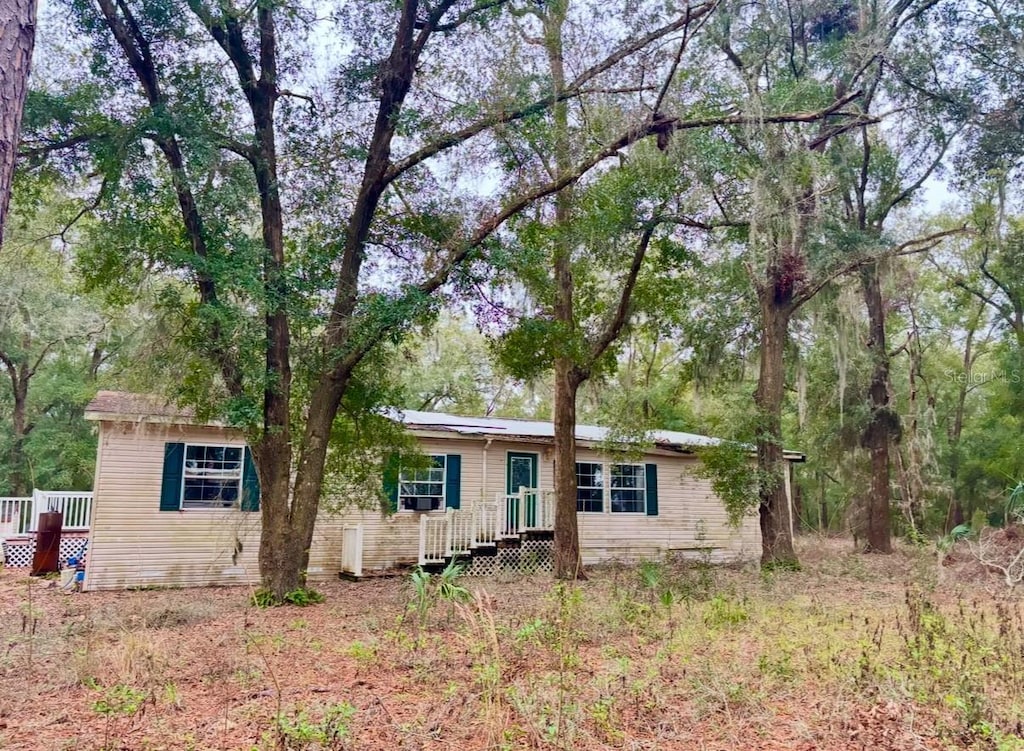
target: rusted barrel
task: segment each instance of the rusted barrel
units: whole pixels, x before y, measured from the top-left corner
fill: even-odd
[[[36,537],[36,546],[33,561],[31,576],[40,576],[45,574],[58,572],[59,566],[59,551],[63,518],[61,512],[46,512],[39,515]]]

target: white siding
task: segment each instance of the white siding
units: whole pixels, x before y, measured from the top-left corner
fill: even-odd
[[[657,464],[658,515],[611,512],[606,501],[603,513],[578,513],[581,550],[585,565],[605,560],[632,560],[660,557],[667,552],[680,551],[709,556],[716,561],[738,558],[752,558],[759,552],[760,534],[756,517],[746,517],[738,530],[730,526],[722,502],[711,490],[709,481],[693,476],[698,460],[691,456],[648,454],[639,461]],[[579,450],[577,456],[579,461],[616,463],[591,450]]]
[[[739,558],[754,559],[760,552],[760,533],[756,516],[747,517],[738,530],[729,526],[723,505],[711,490],[709,482],[692,476],[698,460],[694,457],[662,452],[648,455],[641,461],[658,465],[659,515],[612,513],[606,505],[603,513],[582,513],[578,515],[581,545],[585,565],[611,559],[628,560],[658,557],[668,552],[686,551],[695,555],[707,555],[717,561]],[[506,492],[508,453],[534,453],[538,455],[538,486],[548,489],[552,488],[554,471],[551,445],[494,440],[488,445],[482,440],[433,438],[421,439],[425,454],[453,453],[462,455],[462,503],[464,507],[476,498],[491,500]],[[344,523],[358,522],[364,525],[364,569],[384,568],[399,564],[417,562],[420,513],[401,512],[387,518],[374,511],[345,513]],[[581,448],[576,454],[579,461],[615,462],[593,450]]]
[[[144,586],[189,586],[257,583],[260,514],[237,511],[199,511],[160,512],[159,507],[165,443],[169,441],[242,444],[239,433],[221,428],[139,423],[101,422],[92,529],[86,584],[91,590]],[[585,564],[614,558],[629,560],[659,556],[670,550],[707,551],[715,559],[756,556],[760,540],[756,517],[746,520],[738,531],[728,527],[721,502],[713,495],[707,482],[692,477],[695,458],[661,452],[644,458],[658,465],[659,515],[604,513],[579,514],[581,543]],[[364,571],[417,562],[420,513],[400,511],[389,516],[374,510],[351,510],[320,515],[310,553],[309,577],[310,581],[336,577],[341,565],[342,526],[357,523],[364,527]],[[426,454],[457,454],[461,456],[461,501],[463,508],[479,498],[490,500],[505,492],[508,452],[537,453],[539,460],[539,487],[552,488],[553,468],[551,445],[465,438],[430,437],[420,440]],[[611,462],[593,450],[580,448],[578,460]],[[378,499],[369,490],[360,503],[371,507]]]
[[[237,511],[194,510],[163,513],[159,510],[165,442],[223,443],[240,445],[245,443],[238,434],[220,428],[102,422],[100,426],[98,464],[86,578],[89,590],[145,586],[189,586],[255,583],[258,579],[257,557],[259,534],[259,514]]]
[[[341,525],[358,523],[363,525],[363,570],[383,569],[405,564],[416,564],[418,560],[420,519],[422,512],[398,511],[391,515],[384,515],[375,510],[350,510],[330,517],[338,532],[332,536],[338,545],[338,560],[340,560]],[[423,439],[420,447],[425,454],[457,454],[461,456],[461,504],[463,508],[480,497],[483,473],[483,454],[484,442],[467,439]],[[362,506],[372,504],[375,499],[363,499]],[[430,512],[433,517],[443,515],[444,511]]]

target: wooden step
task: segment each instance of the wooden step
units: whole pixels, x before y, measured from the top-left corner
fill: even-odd
[[[549,530],[537,529],[535,530],[525,530],[520,533],[520,538],[523,540],[554,540],[554,529]]]

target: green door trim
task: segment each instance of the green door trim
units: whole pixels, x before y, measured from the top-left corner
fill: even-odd
[[[518,491],[518,487],[512,488],[512,468],[514,459],[526,459],[530,461],[530,489],[538,490],[539,454],[535,452],[528,452],[506,451],[506,494],[510,496]],[[506,505],[506,522],[509,529],[515,529],[520,516],[518,499],[509,499]],[[534,525],[536,517],[536,497],[529,498],[522,512],[522,521],[527,528]]]
[[[532,460],[531,473],[531,487],[535,489],[538,488],[539,458],[539,454],[534,452],[528,452],[506,451],[506,493],[510,495],[518,491],[518,487],[515,488],[511,487],[512,477],[512,458],[522,458]]]

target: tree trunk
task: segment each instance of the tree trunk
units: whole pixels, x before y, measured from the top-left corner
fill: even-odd
[[[869,318],[869,333],[867,347],[872,359],[873,369],[869,390],[870,419],[861,440],[871,457],[871,482],[866,507],[866,544],[864,552],[888,554],[892,552],[889,451],[891,433],[897,429],[897,416],[889,405],[889,361],[885,333],[885,313],[877,262],[873,262],[862,268],[860,275],[862,292]]]
[[[827,501],[826,488],[826,479],[823,473],[819,475],[819,516],[818,520],[819,524],[819,531],[824,533],[828,531],[829,525]]]
[[[962,363],[962,373],[964,377],[959,380],[956,406],[952,427],[949,433],[950,456],[949,467],[951,497],[944,525],[944,532],[948,533],[955,527],[965,523],[965,513],[959,498],[958,482],[961,453],[960,442],[964,420],[966,401],[969,390],[970,376],[977,353],[974,347],[974,339],[986,303],[982,302],[973,315],[969,319]]]
[[[566,358],[558,358],[555,363],[554,428],[554,485],[556,500],[554,554],[554,574],[557,579],[584,579],[578,531],[575,427],[576,423],[576,401],[580,380],[578,372],[572,361]]]
[[[20,137],[21,122],[34,44],[36,20],[36,0],[0,0],[0,247],[2,247],[3,235],[9,207],[13,174]]]
[[[784,480],[784,465],[781,420],[784,392],[784,350],[792,308],[788,301],[780,304],[775,301],[775,285],[768,285],[759,293],[761,314],[761,335],[759,380],[755,396],[760,428],[756,441],[758,469],[761,476],[759,515],[762,538],[762,565],[769,567],[797,567],[799,563],[793,546],[791,510]]]
[[[263,442],[253,448],[261,483],[261,518],[262,524],[259,555],[261,586],[271,594],[275,602],[282,602],[288,593],[305,586],[305,575],[314,526],[310,523],[307,529],[301,528],[295,513],[300,504],[300,498],[290,498],[288,474],[286,470],[290,465],[290,447],[270,442]]]
[[[13,408],[12,412],[13,432],[10,456],[10,469],[9,482],[12,495],[17,496],[27,496],[31,490],[25,470],[24,443],[31,429],[28,423],[27,409],[29,377],[25,367],[20,367],[18,377],[12,377]]]
[[[578,388],[584,379],[582,371],[570,357],[558,356],[554,364],[554,465],[556,502],[554,548],[554,574],[556,578],[566,580],[584,578],[578,533],[576,460],[575,452],[576,404]],[[569,186],[555,196],[555,227],[563,230],[556,239],[553,256],[553,272],[555,284],[553,307],[554,318],[563,328],[562,334],[568,341],[576,337],[572,266],[572,241],[564,235],[572,216],[573,190]],[[565,88],[562,29],[565,17],[566,4],[553,4],[544,15],[544,42],[551,75],[553,92],[560,94]],[[567,173],[572,163],[567,103],[559,101],[552,107],[554,163],[559,175]]]

